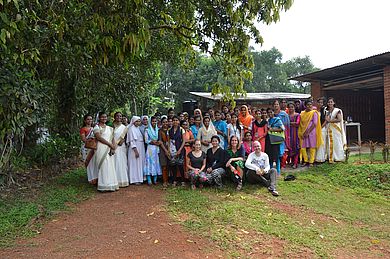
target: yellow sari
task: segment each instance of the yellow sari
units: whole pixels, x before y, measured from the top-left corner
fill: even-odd
[[[300,115],[301,119],[300,124],[298,130],[298,135],[300,142],[300,143],[302,147],[304,136],[304,134],[308,128],[312,120],[315,113],[317,113],[317,124],[315,129],[316,131],[316,148],[323,144],[323,140],[322,136],[321,129],[320,115],[317,110],[312,110],[308,112],[306,111],[302,111]]]

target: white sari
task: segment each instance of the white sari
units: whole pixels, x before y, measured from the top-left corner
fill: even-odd
[[[341,121],[336,123],[328,123],[327,126],[327,155],[331,164],[335,161],[345,161],[345,157],[344,148],[346,144],[346,136],[344,131],[343,116],[342,110],[338,108],[334,108],[331,114],[328,112],[331,120],[337,119],[338,112],[341,114]]]
[[[325,162],[325,161],[327,158],[327,133],[328,129],[326,124],[321,130],[322,137],[324,141],[324,143],[317,148],[315,161],[318,162]]]
[[[145,152],[144,139],[139,127],[134,126],[134,122],[141,118],[137,116],[133,116],[129,128],[127,135],[127,142],[129,147],[128,150],[128,172],[130,183],[142,183],[144,178],[143,175],[143,170],[145,163]],[[134,149],[135,147],[140,155],[137,159],[135,155]]]
[[[117,178],[115,170],[115,164],[114,157],[109,155],[110,147],[98,141],[97,145],[97,149],[94,154],[95,160],[95,166],[98,171],[98,185],[97,189],[100,191],[115,191],[119,189]],[[101,127],[97,124],[94,128],[94,133],[100,133],[101,137],[107,141],[111,143],[113,136],[113,128],[109,126]]]
[[[117,145],[117,148],[116,148],[114,157],[115,161],[115,169],[119,186],[120,187],[125,187],[129,185],[128,175],[127,173],[128,169],[127,160],[127,149],[125,143],[124,143],[120,146],[117,144],[124,139],[127,133],[128,129],[127,127],[122,124],[119,126],[114,128],[114,138]]]

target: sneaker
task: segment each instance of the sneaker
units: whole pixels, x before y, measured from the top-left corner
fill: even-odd
[[[270,191],[272,195],[275,196],[279,196],[279,194],[276,190],[272,189],[269,187],[268,189],[269,193]]]
[[[242,181],[239,181],[239,182],[236,188],[236,191],[240,191],[242,188]]]

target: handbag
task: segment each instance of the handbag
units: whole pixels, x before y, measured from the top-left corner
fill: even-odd
[[[281,132],[273,132],[269,131],[268,133],[269,135],[271,144],[273,144],[274,145],[283,143],[285,139],[285,136],[283,131]]]
[[[97,148],[97,142],[95,138],[90,138],[86,140],[85,144],[85,148],[90,149],[96,150]]]
[[[180,166],[184,165],[184,157],[182,156],[177,157],[179,158],[173,158],[170,160],[169,161],[169,165],[172,166]]]
[[[97,148],[97,142],[95,138],[94,139],[92,132],[93,134],[93,129],[91,129],[88,133],[86,137],[86,141],[84,147],[88,149],[91,149],[96,150]]]

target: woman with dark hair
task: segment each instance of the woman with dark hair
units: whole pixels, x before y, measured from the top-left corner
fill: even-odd
[[[284,148],[281,148],[281,145],[285,142],[279,143],[272,143],[270,137],[270,132],[284,132],[285,128],[283,124],[281,119],[279,117],[275,117],[274,112],[274,110],[268,107],[267,112],[269,118],[268,121],[268,132],[266,140],[266,150],[269,157],[270,167],[273,168],[273,162],[276,162],[276,169],[279,175],[280,175],[280,167],[281,159],[284,153]]]
[[[82,155],[87,171],[88,180],[91,184],[95,184],[97,183],[98,173],[95,166],[95,160],[94,162],[95,156],[94,157],[95,150],[93,149],[89,149],[85,148],[85,143],[86,143],[88,139],[93,139],[95,138],[92,125],[93,120],[91,115],[88,114],[84,116],[83,125],[83,126],[80,130],[80,136],[83,143],[81,149]]]
[[[192,147],[195,140],[195,139],[190,129],[189,128],[189,123],[187,120],[183,120],[180,122],[180,126],[184,129],[185,132],[183,136],[185,143],[184,147],[185,151],[184,162],[184,167],[185,177],[188,178],[187,171],[188,173],[187,162],[187,155],[192,151]]]
[[[155,116],[152,116],[148,124],[148,128],[145,131],[145,143],[147,144],[147,148],[145,156],[145,160],[144,175],[146,175],[148,185],[157,184],[157,177],[162,174],[159,159],[159,147],[160,143],[158,140],[158,133],[157,120]],[[151,180],[153,176],[153,181]]]
[[[225,173],[226,156],[225,152],[219,145],[220,140],[218,136],[216,135],[215,135],[211,137],[211,143],[212,147],[207,150],[206,157],[206,164],[207,179],[208,183],[212,185],[215,184],[218,188],[222,188],[223,187],[222,182],[222,177]]]
[[[312,168],[315,158],[316,150],[319,146],[323,144],[323,141],[321,131],[320,115],[317,110],[313,110],[313,104],[311,100],[307,100],[305,103],[306,109],[300,113],[301,119],[298,130],[298,134],[300,141],[301,152],[302,152],[304,162]],[[307,155],[307,148],[309,151],[309,156]]]
[[[95,161],[98,172],[98,184],[97,191],[115,191],[119,189],[115,167],[115,161],[114,157],[109,154],[114,154],[117,147],[114,137],[114,131],[112,127],[106,125],[107,119],[107,114],[102,111],[99,115],[99,122],[94,128],[94,133],[98,142],[97,147],[95,154],[96,157]]]
[[[219,111],[215,111],[214,116],[215,114],[215,120],[213,123],[218,135],[220,139],[220,144],[221,148],[226,149],[228,145],[227,144],[227,126],[226,122],[222,120],[222,113]]]
[[[229,142],[232,136],[236,136],[240,142],[240,144],[243,140],[244,136],[244,131],[238,120],[238,116],[234,113],[232,114],[231,115],[231,123],[227,125],[227,129],[228,141]],[[230,145],[230,143],[227,144]]]
[[[267,133],[268,130],[267,125],[267,113],[265,109],[260,109],[256,111],[255,115],[256,113],[255,119],[252,126],[252,140],[255,141],[259,141],[261,145],[263,152],[265,152],[265,140]]]
[[[201,144],[200,140],[195,140],[194,146],[194,150],[188,153],[186,161],[189,172],[188,171],[191,181],[191,187],[194,191],[196,189],[196,185],[199,184],[200,189],[201,188],[203,187],[203,183],[207,181],[206,172],[205,174],[206,164],[206,155],[201,149]]]
[[[206,153],[207,151],[211,146],[211,137],[217,134],[217,133],[211,121],[210,117],[205,116],[203,119],[203,124],[201,128],[199,130],[197,135],[197,139],[201,140],[202,146],[202,151]]]
[[[300,150],[299,140],[298,135],[298,130],[300,122],[300,114],[296,113],[294,104],[290,101],[287,106],[289,114],[290,120],[290,137],[289,135],[290,145],[289,143],[290,149],[288,150],[288,154],[287,163],[290,163],[294,169],[298,167],[298,161]]]
[[[168,162],[171,158],[169,150],[169,144],[170,144],[168,128],[168,121],[167,117],[163,117],[161,120],[161,127],[159,130],[159,138],[160,146],[159,144],[160,149],[159,156],[159,161],[162,168],[163,186],[164,188],[168,186],[169,175],[168,170]]]
[[[122,123],[122,115],[119,111],[114,114],[114,120],[113,124],[114,130],[114,138],[117,148],[114,155],[115,163],[115,168],[119,187],[125,187],[129,185],[128,175],[127,173],[128,169],[127,160],[127,149],[125,143],[126,136],[129,129]]]
[[[247,157],[252,151],[253,153],[253,142],[252,133],[249,131],[245,133],[243,141],[243,148],[245,153],[245,157]]]
[[[285,168],[287,159],[287,153],[290,147],[289,148],[290,140],[289,141],[290,122],[289,115],[283,110],[281,109],[280,104],[278,100],[275,100],[273,103],[274,113],[274,117],[279,117],[281,120],[284,126],[284,130],[285,140],[284,142],[280,144],[280,149],[281,155],[280,160],[281,158],[281,167]]]
[[[346,145],[346,136],[344,131],[343,114],[342,110],[335,107],[334,97],[329,97],[328,99],[327,106],[326,115],[325,119],[327,124],[327,140],[326,138],[327,143],[326,148],[327,146],[327,155],[329,159],[329,163],[333,163],[335,161],[345,161],[345,156],[344,149]]]
[[[171,159],[169,163],[173,178],[173,186],[177,186],[177,174],[179,170],[181,178],[182,186],[185,186],[184,177],[184,164],[185,148],[184,150],[185,140],[184,136],[185,132],[184,129],[180,127],[179,117],[173,115],[173,123],[172,127],[169,131],[170,147],[170,153]]]
[[[227,171],[230,175],[232,180],[236,185],[236,191],[240,191],[242,187],[243,172],[244,166],[244,158],[245,156],[243,147],[240,148],[240,144],[238,139],[236,136],[232,136],[230,140],[230,145],[227,151],[228,159],[226,166]]]
[[[201,127],[202,121],[202,120],[201,116],[195,116],[194,121],[194,125],[191,126],[190,129],[195,139],[197,138],[198,132]]]

